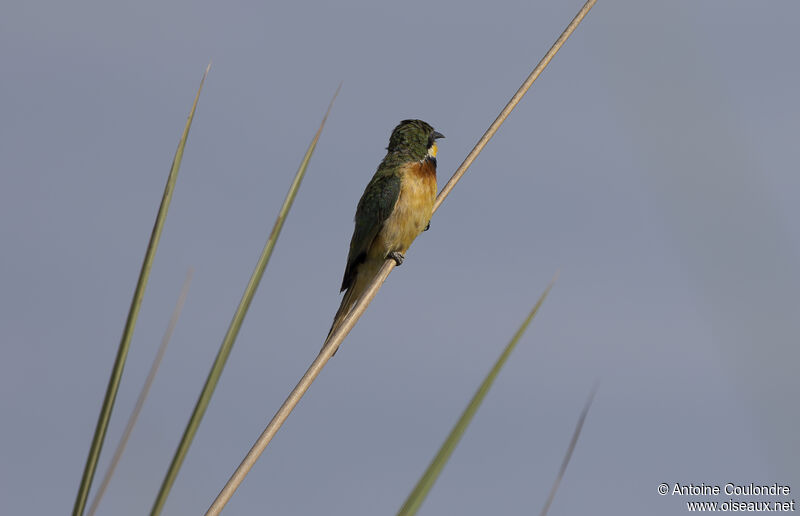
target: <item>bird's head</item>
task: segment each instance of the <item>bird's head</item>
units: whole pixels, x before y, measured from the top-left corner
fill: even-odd
[[[427,123],[421,120],[403,120],[392,132],[387,150],[391,153],[406,154],[412,159],[419,160],[425,159],[426,157],[435,158],[437,151],[436,140],[445,136],[436,131]]]

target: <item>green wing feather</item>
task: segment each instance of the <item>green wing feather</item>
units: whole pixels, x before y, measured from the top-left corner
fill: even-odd
[[[399,196],[401,183],[401,177],[397,174],[381,168],[376,173],[366,188],[360,200],[356,211],[354,232],[351,240],[348,258],[342,284],[341,291],[348,289],[355,279],[358,266],[366,260],[368,250],[384,223],[392,212]]]

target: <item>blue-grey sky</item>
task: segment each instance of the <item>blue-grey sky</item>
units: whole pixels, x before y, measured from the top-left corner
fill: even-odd
[[[359,323],[232,499],[225,514],[390,514],[397,510],[490,366],[556,270],[561,277],[420,511],[425,515],[537,514],[556,474],[584,400],[597,378],[601,386],[550,514],[684,514],[687,498],[657,495],[658,483],[785,484],[800,499],[798,381],[800,310],[798,175],[800,6],[796,1],[679,0],[662,3],[600,0],[450,196]],[[344,85],[216,392],[163,513],[194,516],[205,510],[318,351],[335,312],[356,203],[384,152],[390,131],[402,118],[422,118],[446,135],[438,151],[441,186],[580,7],[580,2],[186,2],[6,1],[0,18],[0,158],[0,341],[0,511],[4,514],[65,514],[71,509],[128,307],[173,153],[203,69],[212,60],[130,352],[98,473],[104,470],[151,362],[189,265],[196,269],[189,297],[161,370],[99,513],[136,516],[148,512],[183,428],[293,175],[338,83]]]

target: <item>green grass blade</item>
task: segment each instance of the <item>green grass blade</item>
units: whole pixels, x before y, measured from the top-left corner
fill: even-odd
[[[73,516],[79,516],[83,514],[91,485],[95,472],[120,382],[141,304],[174,189],[190,127],[195,113],[201,91],[211,65],[209,64],[204,73],[174,157],[158,212],[145,255],[111,374],[80,484],[73,510]]]
[[[339,92],[337,88],[326,113],[303,158],[285,199],[271,233],[264,247],[230,324],[186,428],[162,484],[151,511],[151,516],[156,516],[160,514],[212,396],[251,302],[264,272],[286,218],[294,200],[335,99]]]
[[[141,390],[140,394],[130,415],[124,431],[119,441],[109,466],[98,488],[93,501],[90,505],[86,516],[93,516],[96,512],[99,505],[124,451],[128,441],[151,387],[183,308],[191,281],[193,270],[189,268],[177,302],[147,377]]]
[[[535,305],[508,344],[482,383],[430,464],[412,491],[399,511],[397,516],[410,516],[416,514],[419,508],[425,499],[467,428],[506,361],[529,325],[554,284],[556,278],[554,278],[541,295]]]

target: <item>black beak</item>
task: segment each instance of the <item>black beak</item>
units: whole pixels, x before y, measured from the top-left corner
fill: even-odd
[[[441,138],[445,138],[445,136],[437,131],[434,131],[431,135],[432,140],[436,140]]]

